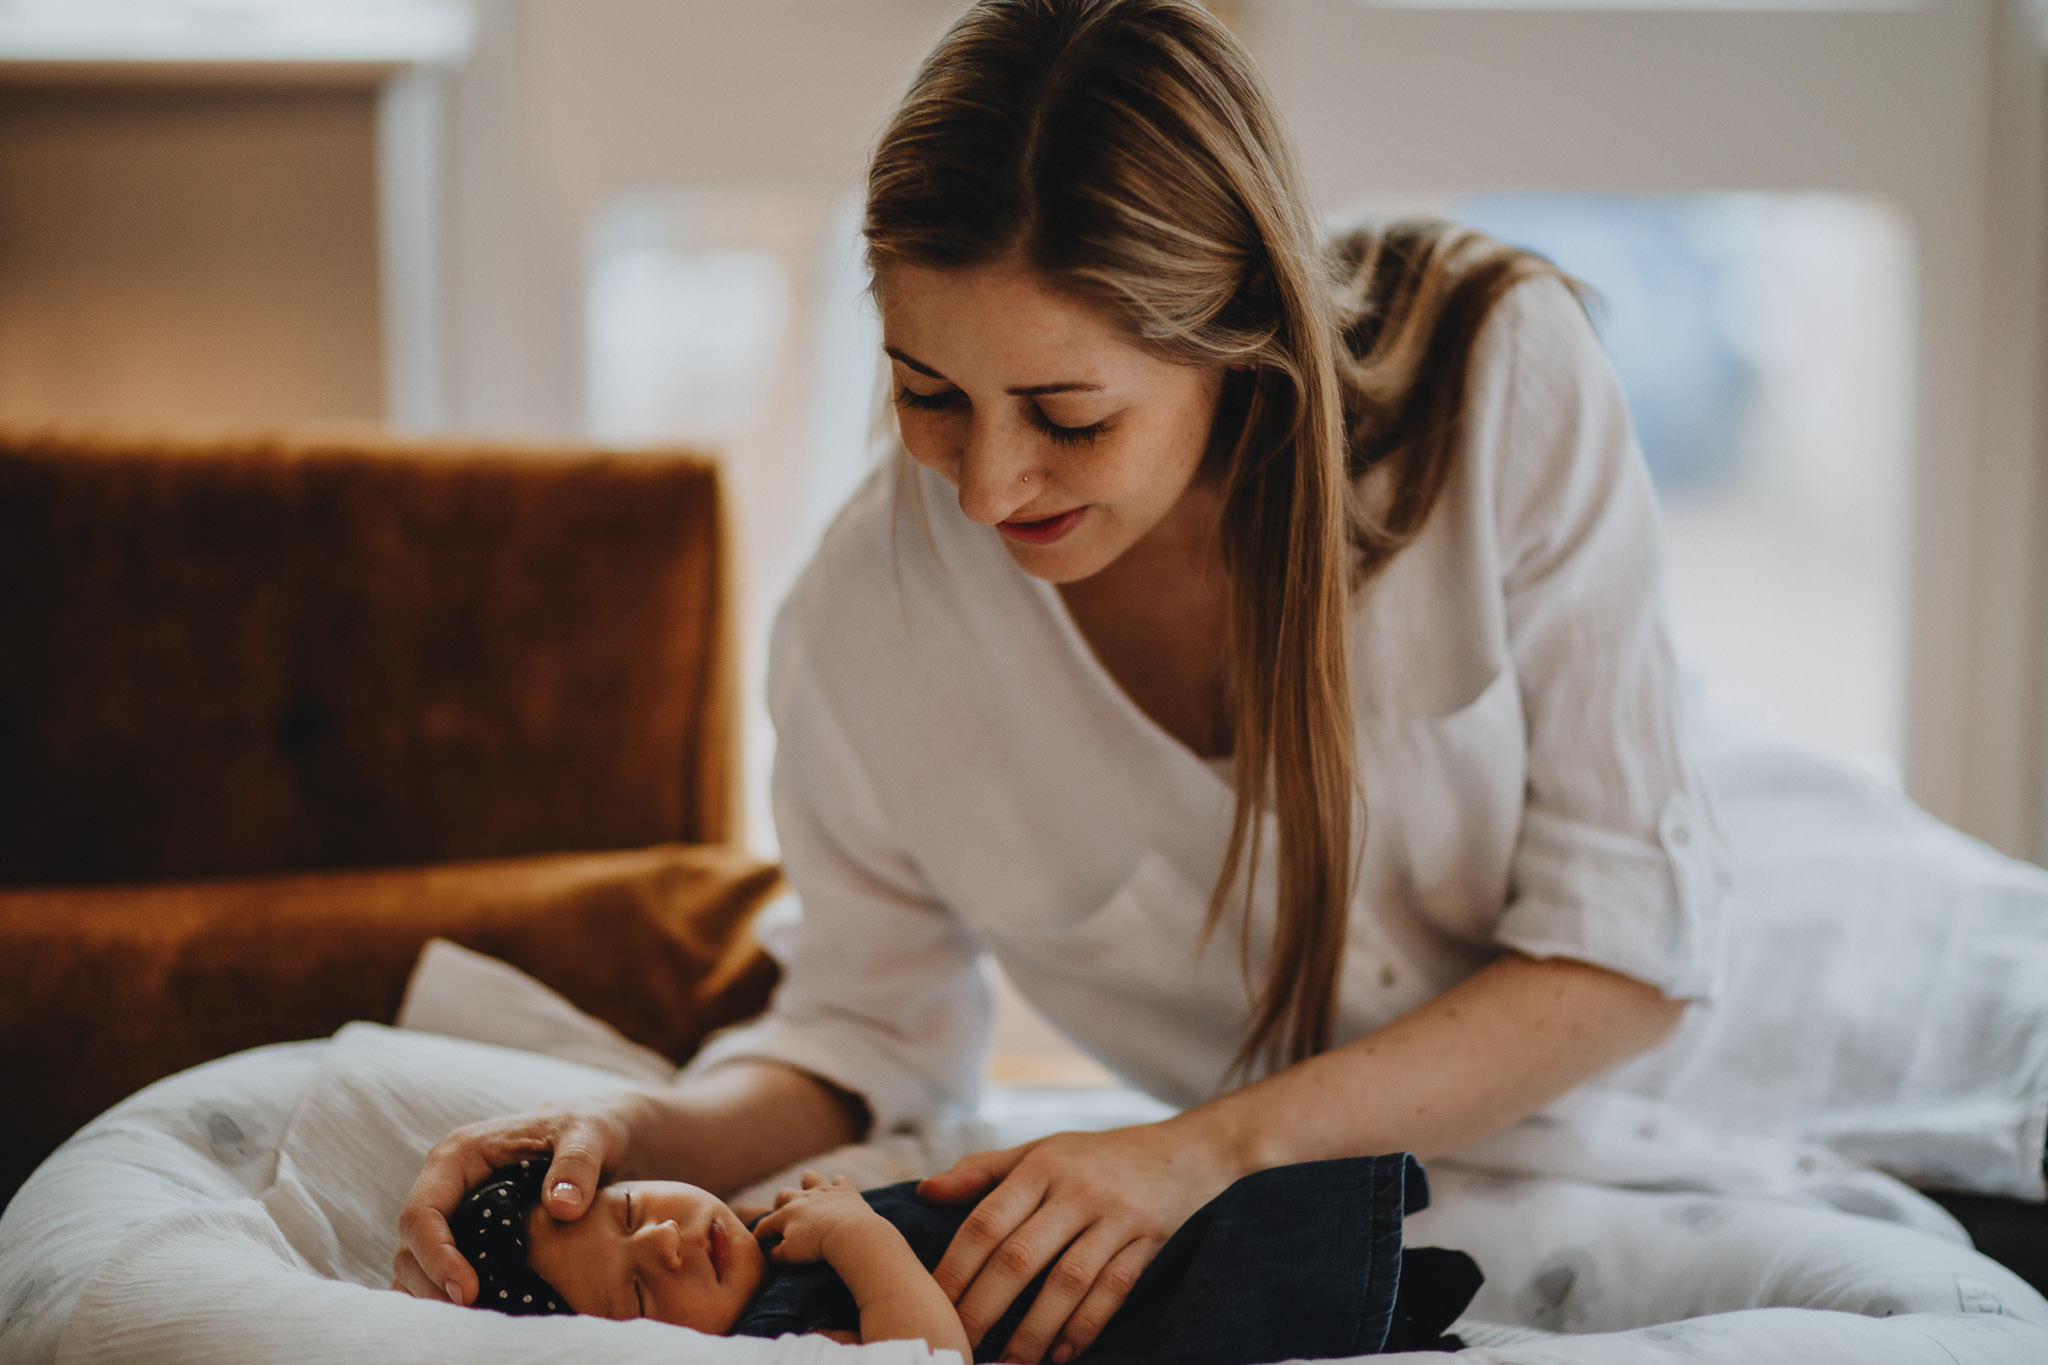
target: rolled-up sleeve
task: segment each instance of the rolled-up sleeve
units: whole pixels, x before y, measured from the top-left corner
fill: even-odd
[[[761,931],[764,943],[783,968],[782,979],[763,1017],[715,1034],[681,1073],[685,1078],[736,1057],[783,1061],[861,1097],[872,1113],[872,1137],[905,1125],[964,1116],[974,1110],[991,1020],[990,994],[978,967],[979,944],[965,925],[930,894],[912,859],[895,837],[884,802],[827,685],[784,609],[772,646],[767,690],[778,739],[772,779],[773,806],[785,873],[798,898],[798,914],[778,917]]]
[[[1497,942],[1532,956],[1577,958],[1643,980],[1675,998],[1710,998],[1716,991],[1722,957],[1720,902],[1727,883],[1726,847],[1706,790],[1684,747],[1679,676],[1664,607],[1662,538],[1656,499],[1618,381],[1587,316],[1560,281],[1545,278],[1514,286],[1487,324],[1475,373],[1473,448],[1488,463],[1499,542],[1509,648],[1519,683],[1527,733],[1528,792]]]

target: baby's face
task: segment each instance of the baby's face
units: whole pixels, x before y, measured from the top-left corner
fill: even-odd
[[[582,1218],[561,1222],[537,1206],[529,1216],[528,1263],[559,1291],[575,1313],[618,1319],[646,1317],[718,1335],[729,1331],[760,1286],[766,1272],[765,1257],[753,1235],[725,1203],[698,1187],[678,1182],[642,1181],[604,1185]]]

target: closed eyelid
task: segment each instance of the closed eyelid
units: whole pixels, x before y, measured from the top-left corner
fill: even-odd
[[[622,1190],[622,1232],[628,1240],[633,1232],[634,1218],[634,1204],[632,1190]],[[645,1305],[638,1277],[631,1267],[629,1250],[627,1275],[633,1298],[635,1317],[645,1317]]]
[[[1068,426],[1053,421],[1039,404],[1032,402],[1026,408],[1028,424],[1057,441],[1069,444],[1088,444],[1109,430],[1116,413],[1086,425]],[[948,389],[932,394],[919,394],[905,387],[898,392],[896,402],[900,405],[922,410],[951,411],[967,401],[959,389]]]

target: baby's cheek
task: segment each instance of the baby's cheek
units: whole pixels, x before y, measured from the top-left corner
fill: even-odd
[[[666,1295],[650,1306],[648,1316],[668,1324],[685,1327],[711,1335],[727,1335],[745,1310],[746,1296],[721,1293],[686,1292],[678,1291]]]
[[[527,1263],[530,1269],[559,1293],[564,1304],[578,1315],[602,1315],[602,1305],[592,1302],[584,1287],[573,1272],[571,1259],[561,1253],[560,1248],[530,1242]]]

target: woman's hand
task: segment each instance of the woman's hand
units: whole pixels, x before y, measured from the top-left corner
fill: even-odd
[[[963,1223],[934,1273],[975,1345],[1032,1278],[1049,1264],[1053,1269],[1005,1350],[1010,1361],[1063,1363],[1089,1346],[1135,1286],[1140,1274],[1179,1226],[1241,1174],[1216,1145],[1196,1140],[1188,1125],[1169,1121],[1093,1133],[1063,1132],[1010,1149],[971,1155],[918,1185],[919,1196],[940,1204],[981,1200]]]
[[[466,1305],[474,1301],[478,1283],[475,1272],[456,1247],[447,1220],[464,1196],[496,1167],[526,1156],[552,1151],[553,1159],[543,1187],[545,1208],[558,1219],[575,1219],[585,1211],[604,1171],[620,1169],[629,1150],[640,1094],[632,1092],[582,1099],[510,1117],[485,1121],[454,1130],[432,1148],[398,1218],[400,1241],[394,1260],[393,1288],[415,1296]]]
[[[757,1238],[775,1236],[781,1239],[770,1254],[779,1262],[796,1264],[831,1260],[827,1245],[850,1229],[881,1218],[844,1175],[828,1179],[815,1170],[802,1171],[802,1190],[785,1187],[777,1191],[773,1210],[753,1227]]]

